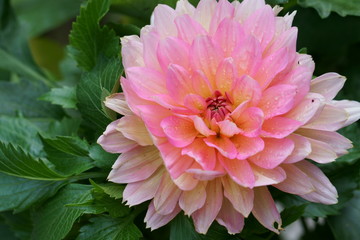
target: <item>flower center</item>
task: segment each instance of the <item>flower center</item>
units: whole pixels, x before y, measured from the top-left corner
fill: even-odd
[[[221,91],[216,90],[214,93],[214,97],[210,97],[206,99],[207,107],[205,115],[207,119],[212,120],[210,119],[215,119],[216,121],[220,121],[224,120],[227,115],[231,112],[231,102],[226,92],[224,97],[220,92]]]

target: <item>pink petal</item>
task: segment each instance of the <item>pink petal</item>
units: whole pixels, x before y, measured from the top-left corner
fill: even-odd
[[[170,64],[167,71],[166,80],[166,85],[169,95],[170,96],[176,101],[180,103],[183,103],[185,96],[193,91],[191,87],[189,75],[188,71],[184,68],[179,65],[171,64]]]
[[[195,188],[189,191],[183,191],[179,199],[179,203],[180,207],[184,210],[185,214],[189,216],[195,211],[203,207],[205,203],[206,197],[206,189],[205,191],[206,184],[203,182],[198,183]]]
[[[191,44],[196,37],[202,35],[206,35],[207,33],[205,29],[201,26],[201,24],[196,21],[188,15],[184,15],[180,16],[175,19],[175,23],[177,28],[178,33],[178,37],[190,44]]]
[[[335,161],[336,158],[338,157],[336,153],[329,144],[326,143],[321,141],[316,140],[309,138],[306,139],[310,142],[312,151],[311,152],[306,158],[313,160],[319,163],[327,163]]]
[[[139,145],[136,142],[129,139],[125,137],[122,133],[117,130],[116,131],[117,124],[118,124],[120,120],[116,120],[108,125],[104,133],[98,138],[97,143],[101,145],[104,150],[111,153],[119,153],[126,152],[134,148]]]
[[[343,126],[344,127],[349,125],[355,122],[360,119],[360,103],[356,101],[342,100],[340,101],[332,101],[332,104],[335,106],[339,108],[343,108],[348,114],[348,117],[346,121]]]
[[[215,33],[218,28],[219,24],[221,23],[223,19],[230,18],[232,18],[234,13],[234,6],[226,0],[220,0],[217,5],[215,9],[214,15],[212,16],[210,26],[210,30],[209,32],[211,35]]]
[[[191,79],[192,85],[195,92],[201,96],[205,98],[212,96],[214,90],[213,89],[209,80],[202,71],[197,70],[192,74]]]
[[[214,40],[220,45],[223,50],[226,57],[230,56],[241,39],[245,37],[244,35],[245,35],[243,30],[241,26],[237,21],[229,19],[230,18],[225,18],[220,24],[215,34],[214,35]]]
[[[273,169],[267,169],[259,167],[253,164],[251,164],[255,177],[255,185],[256,187],[260,186],[264,186],[276,184],[282,182],[286,178],[286,174],[284,170],[280,167],[276,167]]]
[[[190,63],[193,69],[197,69],[201,70],[210,81],[213,87],[215,85],[215,81],[216,71],[219,64],[222,59],[222,50],[217,46],[215,44],[212,39],[208,36],[198,36],[193,42],[191,47],[190,56]]]
[[[294,144],[292,140],[288,139],[281,139],[265,138],[263,139],[265,144],[264,150],[257,154],[249,158],[251,161],[260,167],[267,169],[272,169],[279,165],[280,164],[290,155],[294,148]]]
[[[150,135],[145,126],[143,121],[138,116],[132,115],[130,116],[125,116],[120,119],[116,128],[119,131],[127,138],[133,140],[142,146],[152,145],[154,143],[153,142]]]
[[[294,143],[295,144],[293,152],[288,156],[284,162],[285,163],[294,163],[302,160],[306,158],[311,152],[312,151],[310,142],[304,137],[300,135],[294,134],[292,134],[287,137],[287,138],[291,139]]]
[[[153,146],[141,147],[140,146],[127,152],[122,153],[118,158],[114,164],[112,168],[113,168],[108,177],[110,181],[118,183],[130,183],[144,180],[151,176],[162,164],[162,160],[156,147]]]
[[[310,201],[323,203],[324,204],[336,204],[338,195],[336,189],[329,180],[318,167],[306,161],[302,161],[296,164],[296,166],[307,175],[309,179],[315,188],[315,191],[300,196]]]
[[[167,5],[159,4],[154,10],[154,27],[155,25],[157,31],[163,39],[164,38],[170,36],[176,36],[177,34],[176,27],[174,23],[175,18],[177,14],[176,14],[175,10],[168,6]]]
[[[173,147],[174,146],[167,142],[160,144],[157,146],[160,151],[162,158],[167,169],[172,178],[175,179],[182,175],[193,163],[194,161],[193,159],[187,156],[181,155],[181,149]]]
[[[247,158],[256,154],[264,149],[264,142],[261,137],[256,137],[252,138],[244,136],[240,134],[238,134],[232,138],[232,141],[235,145],[238,152],[238,154],[236,158],[240,160],[247,159]]]
[[[269,85],[275,77],[278,74],[286,68],[289,62],[287,49],[286,48],[282,48],[276,52],[264,58],[260,66],[259,65],[259,70],[254,78],[259,82],[260,86],[264,89],[269,86]]]
[[[285,31],[278,36],[275,41],[272,42],[270,47],[266,50],[266,53],[273,53],[282,48],[284,48],[288,49],[288,55],[291,55],[289,59],[289,63],[290,62],[295,58],[296,52],[296,44],[298,32],[298,30],[295,26]]]
[[[220,63],[216,73],[216,84],[217,90],[218,90],[223,94],[225,94],[225,92],[230,93],[231,90],[235,79],[236,74],[235,69],[233,65],[233,59],[231,58],[226,58],[221,62]]]
[[[139,67],[132,67],[127,69],[127,78],[131,83],[134,90],[140,97],[147,100],[151,100],[153,95],[158,94],[166,93],[167,91],[165,84],[165,79],[161,73],[149,68]]]
[[[247,217],[250,213],[251,212],[253,207],[254,193],[252,189],[246,188],[241,186],[236,183],[228,176],[221,178],[224,190],[224,195],[232,204],[234,208],[244,216]]]
[[[254,13],[252,14],[244,21],[243,25],[245,32],[252,35],[257,39],[258,39],[263,49],[265,49],[272,39],[274,35],[275,31],[275,19],[274,14],[270,6],[266,5],[258,10]]]
[[[230,202],[225,197],[223,200],[222,206],[220,210],[216,219],[219,224],[222,225],[227,228],[228,232],[228,233],[233,234],[240,233],[244,226],[244,219],[243,215],[235,210]]]
[[[177,205],[180,195],[182,191],[175,185],[168,174],[164,174],[160,184],[154,197],[153,202],[155,209],[156,212],[163,215],[171,214]]]
[[[193,122],[186,119],[175,116],[169,116],[161,121],[161,126],[163,129],[168,138],[170,143],[177,147],[184,147],[192,143],[197,135],[198,135],[198,133],[194,126]]]
[[[253,188],[255,181],[255,177],[251,167],[247,160],[229,159],[219,156],[218,158],[222,165],[226,170],[229,175],[235,182],[244,187]]]
[[[342,155],[347,153],[347,149],[349,149],[353,147],[351,141],[344,137],[340,134],[336,132],[324,131],[320,130],[306,129],[300,129],[299,133],[303,136],[329,144],[334,152],[338,154],[338,155]]]
[[[221,208],[223,200],[222,186],[220,180],[215,179],[217,180],[209,181],[206,187],[206,201],[203,207],[193,213],[192,216],[194,223],[196,231],[200,233],[205,234],[214,220],[218,214]]]
[[[239,42],[232,53],[232,57],[234,60],[234,66],[237,66],[237,71],[239,75],[237,76],[241,76],[241,73],[246,74],[244,75],[254,76],[254,75],[258,69],[261,62],[262,56],[262,50],[259,41],[252,36],[250,35],[240,40]]]
[[[164,72],[166,72],[168,68],[169,64],[174,64],[179,65],[187,69],[189,64],[188,57],[189,59],[189,50],[190,46],[184,43],[184,41],[174,37],[169,37],[160,41],[157,50],[157,56],[159,60],[159,62]]]
[[[198,180],[193,177],[193,175],[185,172],[179,177],[175,179],[173,179],[173,181],[179,189],[183,190],[184,191],[189,191],[195,188],[198,184]]]
[[[242,114],[248,106],[249,101],[245,101],[243,102],[236,107],[230,114],[231,119],[233,119],[235,121],[242,116]]]
[[[275,86],[274,86],[267,89],[263,92],[263,96],[258,105],[263,111],[266,119],[286,113],[293,107],[293,98],[296,93],[296,87],[292,85],[284,85],[280,84]]]
[[[237,5],[234,18],[240,22],[240,23],[244,22],[247,18],[257,10],[265,6],[265,1],[263,0],[255,0],[257,1],[251,0],[244,0],[239,4]]]
[[[254,207],[252,212],[257,220],[265,227],[270,230],[278,234],[279,234],[278,228],[279,229],[281,229],[281,226],[282,222],[280,216],[273,199],[270,193],[267,188],[268,187],[258,187],[254,189],[255,196],[254,199]],[[274,223],[277,223],[277,230],[274,226]]]
[[[220,133],[223,135],[227,137],[231,137],[241,132],[241,130],[237,127],[235,123],[229,120],[222,120],[224,121],[217,122],[217,126],[218,125],[220,129]]]
[[[204,138],[204,142],[210,147],[214,147],[215,148],[225,157],[232,159],[236,157],[237,153],[237,151],[234,144],[226,137],[210,136],[206,138]]]
[[[187,155],[193,158],[202,166],[204,170],[214,170],[216,163],[216,153],[214,148],[212,148],[205,144],[202,138],[197,138],[199,139],[194,140],[194,142],[182,149],[181,154],[186,155]]]
[[[116,93],[106,97],[105,102],[104,101],[105,106],[118,113],[125,116],[128,115],[133,115],[133,113],[130,109],[127,103],[125,98],[124,93]]]
[[[264,114],[262,110],[258,108],[254,107],[250,107],[243,112],[238,119],[234,119],[235,122],[240,130],[240,133],[248,137],[255,137],[259,135],[263,122],[264,118]]]
[[[201,113],[206,109],[207,105],[203,97],[200,96],[196,94],[187,94],[184,99],[184,103],[185,107],[186,107],[195,113]]]
[[[199,22],[202,25],[204,29],[208,31],[210,27],[210,23],[216,7],[217,6],[217,2],[214,0],[203,0],[201,1],[200,1],[195,11],[194,17],[198,23]]]
[[[195,11],[195,7],[190,3],[186,0],[181,0],[176,3],[176,7],[175,9],[177,13],[182,15],[184,14],[188,14],[192,17]]]
[[[321,95],[314,93],[309,93],[301,102],[287,113],[283,116],[302,122],[304,124],[305,124],[311,120],[315,115],[321,111],[324,103],[324,99]]]
[[[194,121],[194,125],[197,131],[201,134],[205,136],[216,135],[216,132],[213,131],[209,129],[209,128],[201,117],[195,115],[193,116],[188,117]]]
[[[348,114],[344,109],[328,104],[326,104],[322,111],[321,110],[320,114],[315,117],[305,125],[302,127],[307,128],[329,131],[336,131],[344,126],[348,118]]]
[[[122,62],[125,70],[126,69],[132,67],[141,67],[145,66],[144,60],[143,57],[143,45],[139,37],[135,35],[131,35],[133,36],[126,36],[122,38],[121,37],[121,42],[122,50],[121,48],[122,56]]]
[[[311,182],[308,178],[308,176],[293,164],[284,164],[280,166],[285,170],[287,178],[282,182],[272,186],[274,186],[282,191],[287,192],[292,194],[303,195],[315,191],[315,189]]]
[[[253,79],[247,75],[239,79],[236,79],[232,92],[233,101],[235,105],[238,105],[248,100],[251,105],[256,105],[259,103],[261,96],[261,89],[259,84]]]
[[[159,168],[152,176],[142,181],[127,184],[124,190],[123,195],[123,200],[127,205],[132,206],[137,205],[141,203],[151,199],[154,197],[159,185],[165,170],[164,168]]]
[[[156,50],[159,42],[160,41],[160,37],[158,33],[150,26],[142,28],[140,37],[141,37],[143,44],[143,53],[145,65],[150,68],[155,69],[160,71],[161,69],[159,62],[158,62]]]
[[[161,121],[171,115],[171,112],[167,109],[158,105],[142,105],[137,107],[140,113],[140,116],[145,123],[145,124],[147,128],[153,136],[154,135],[160,137],[164,137],[166,136],[163,130],[160,125]]]
[[[283,117],[273,117],[273,118],[265,120],[262,126],[262,128],[261,135],[265,137],[282,138],[283,138],[294,132],[294,131],[302,125],[302,123],[298,121],[291,119]]]
[[[311,81],[311,92],[319,93],[320,94],[325,97],[326,100],[332,100],[342,88],[343,87],[346,80],[346,78],[336,73],[326,73],[316,78]]]
[[[150,204],[144,220],[146,223],[146,227],[152,229],[150,230],[154,230],[163,226],[170,222],[181,210],[179,206],[176,206],[174,210],[170,214],[164,215],[157,213],[154,206],[153,201]]]

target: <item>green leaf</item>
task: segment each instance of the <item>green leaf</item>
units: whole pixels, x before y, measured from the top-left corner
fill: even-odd
[[[336,240],[350,240],[357,239],[360,235],[359,221],[360,217],[360,190],[356,190],[353,198],[347,205],[347,207],[342,210],[340,215],[331,217],[328,220],[328,222]]]
[[[113,57],[117,57],[120,51],[119,45],[119,41],[114,32],[105,26],[101,28],[99,24],[100,19],[108,12],[111,0],[89,0],[87,4],[80,9],[80,16],[78,16],[75,23],[73,24],[73,28],[70,34],[71,52],[73,56],[81,67],[88,71],[89,71],[95,67],[98,57],[103,55],[109,58]]]
[[[289,225],[297,220],[302,216],[307,205],[305,204],[297,206],[286,208],[281,212],[282,226],[283,227],[285,227]]]
[[[53,198],[45,204],[38,210],[34,214],[33,218],[34,222],[34,228],[31,239],[36,240],[60,240],[64,238],[68,233],[71,229],[74,223],[83,213],[81,210],[65,206],[68,204],[82,202],[91,199],[91,195],[90,193],[91,187],[87,185],[77,184],[70,184],[63,189]]]
[[[18,238],[16,239],[27,240],[30,238],[32,229],[32,222],[31,217],[29,213],[31,211],[26,211],[17,214],[13,214],[9,212],[4,212],[0,213],[0,215],[4,220],[4,221],[10,228],[14,233],[14,235]]]
[[[63,118],[63,119],[59,121],[53,120],[49,121],[47,127],[44,131],[41,131],[41,135],[46,138],[53,138],[59,136],[71,136],[76,135],[80,125],[81,119],[77,118]]]
[[[0,119],[0,141],[6,143],[15,143],[31,154],[35,156],[42,156],[42,151],[41,153],[43,147],[40,139],[38,135],[38,131],[37,127],[27,120],[23,118],[19,118],[2,116]]]
[[[39,35],[60,25],[78,14],[78,8],[83,0],[66,0],[58,1],[36,0],[13,0],[14,8],[18,14],[20,22],[26,23],[29,28],[29,32],[30,36],[34,36]]]
[[[121,61],[117,58],[114,58],[108,61],[103,61],[92,71],[88,73],[84,73],[79,84],[77,88],[78,108],[86,122],[85,122],[90,128],[95,130],[98,132],[102,132],[112,119],[104,110],[105,108],[103,102],[106,96],[110,95],[115,84],[118,80],[122,73]],[[105,90],[106,94],[103,94]]]
[[[98,216],[90,219],[91,224],[83,226],[80,230],[80,233],[77,240],[97,240],[101,239],[112,240],[136,240],[141,238],[142,234],[136,226],[136,225],[129,220],[133,219],[114,219],[110,217],[106,216]]]
[[[185,216],[182,214],[178,214],[175,218],[175,219],[171,221],[170,238],[170,240],[180,240],[184,239],[191,240],[201,240],[201,236],[194,230],[194,227],[189,218]]]
[[[59,174],[48,167],[42,160],[33,158],[33,157],[27,154],[20,148],[16,148],[11,144],[5,144],[0,141],[0,171],[7,174],[19,177],[36,180],[63,180],[67,177]]]
[[[48,118],[59,118],[63,116],[63,112],[60,107],[51,104],[43,101],[38,100],[38,97],[47,92],[49,88],[42,84],[39,83],[35,84],[27,80],[21,80],[18,82],[14,82],[0,81],[0,101],[3,103],[0,109],[0,114],[12,116],[16,116],[20,112],[24,117],[35,119],[33,120]]]
[[[125,188],[125,186],[123,185],[111,183],[102,184],[98,184],[94,182],[94,181],[90,179],[91,184],[97,189],[102,191],[107,194],[111,197],[115,199],[119,199],[122,198],[122,194]]]
[[[88,143],[84,140],[80,139],[79,137],[67,136],[57,136],[57,137],[53,139],[47,138],[43,138],[43,141],[54,148],[62,152],[77,156],[88,156],[89,148],[89,147]]]
[[[64,181],[48,181],[32,180],[11,176],[6,174],[0,173],[0,211],[12,210],[13,208],[17,213],[24,210],[35,204],[39,204],[46,199],[54,195],[66,182]]]
[[[95,160],[94,164],[98,167],[100,168],[111,169],[111,168],[118,156],[118,154],[114,154],[106,152],[100,145],[96,144],[95,144],[90,147],[90,157]]]
[[[360,5],[358,0],[298,0],[298,4],[304,7],[311,7],[315,8],[321,17],[324,18],[328,17],[332,11],[337,13],[341,16],[352,15],[356,16],[360,16]]]
[[[51,91],[41,96],[39,99],[42,100],[48,101],[54,104],[62,106],[64,108],[72,108],[76,109],[76,105],[77,101],[76,96],[76,88],[74,87],[69,87],[65,86],[61,88],[52,88]]]

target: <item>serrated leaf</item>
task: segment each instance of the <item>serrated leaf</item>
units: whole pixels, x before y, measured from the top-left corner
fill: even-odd
[[[321,17],[324,18],[328,17],[332,11],[337,13],[341,16],[345,16],[349,15],[360,16],[360,5],[358,0],[298,0],[298,4],[304,7],[311,7],[315,8]]]
[[[26,153],[20,148],[16,148],[11,144],[5,144],[0,141],[0,171],[7,174],[19,177],[36,180],[47,180],[49,181],[54,180],[58,181],[66,179],[66,176],[60,174],[54,171],[47,166],[42,160],[34,158]]]
[[[76,21],[73,25],[73,28],[70,34],[71,52],[73,56],[77,61],[79,66],[89,71],[95,67],[98,57],[103,55],[109,58],[113,57],[117,57],[120,51],[119,40],[113,31],[106,27],[100,27],[99,24],[100,19],[108,12],[111,0],[89,0],[86,5],[81,7],[80,12],[80,16],[77,17]]]
[[[64,108],[72,108],[76,109],[76,105],[77,101],[76,96],[76,87],[71,87],[65,86],[61,88],[52,88],[51,91],[41,96],[39,99],[42,100],[50,102],[53,104],[59,105],[63,107]]]
[[[47,124],[46,130],[42,131],[41,130],[41,135],[46,138],[53,138],[59,136],[75,136],[79,128],[81,121],[81,119],[77,118],[64,118],[60,121],[54,120],[49,121],[48,126]]]
[[[108,115],[104,110],[103,112],[104,106],[103,101],[105,100],[105,96],[103,95],[104,89],[110,93],[113,88],[115,84],[119,79],[122,73],[121,62],[119,58],[114,58],[109,60],[101,60],[93,71],[83,74],[80,82],[77,88],[78,108],[86,122],[85,123],[91,128],[100,132],[102,132],[112,119]]]
[[[104,216],[98,216],[90,219],[91,224],[83,226],[80,230],[80,233],[76,240],[96,240],[100,239],[115,240],[136,240],[141,238],[142,234],[135,224],[131,220],[133,219],[115,219],[110,217]]]
[[[19,212],[24,210],[37,203],[38,204],[50,197],[54,195],[66,182],[64,181],[46,181],[32,180],[11,176],[6,174],[0,173],[0,211],[10,210],[14,209],[15,212]]]
[[[111,183],[99,184],[95,183],[94,181],[90,179],[90,183],[97,189],[107,194],[111,197],[115,199],[119,199],[122,198],[122,194],[125,188],[125,186],[118,184]]]
[[[6,143],[15,143],[20,146],[25,150],[35,156],[42,156],[42,151],[41,153],[43,147],[40,139],[38,135],[38,131],[37,127],[27,120],[23,118],[17,118],[13,117],[1,116],[0,119],[0,141]]]
[[[60,240],[64,238],[68,233],[71,229],[74,223],[83,213],[81,210],[65,206],[68,204],[82,202],[83,202],[92,198],[90,193],[91,187],[87,185],[77,184],[70,184],[63,189],[53,198],[45,204],[37,211],[35,212],[33,217],[34,221],[34,229],[32,233],[32,240]]]
[[[331,229],[334,235],[336,240],[350,240],[357,239],[360,235],[359,221],[360,217],[360,190],[356,190],[353,199],[348,203],[347,207],[342,210],[340,215],[331,217],[328,220]]]
[[[0,114],[11,116],[15,116],[21,113],[25,117],[37,120],[48,118],[59,118],[63,116],[63,112],[61,108],[53,105],[47,102],[41,101],[37,98],[49,90],[44,84],[37,83],[35,84],[27,80],[23,79],[21,81],[15,82],[0,81],[0,101],[3,103],[0,109]]]
[[[111,169],[111,168],[118,156],[118,154],[112,154],[105,151],[103,149],[100,145],[96,144],[95,144],[90,147],[90,157],[94,160],[95,160],[94,164],[98,167],[100,168]]]
[[[88,156],[89,146],[87,142],[86,141],[74,136],[57,136],[57,137],[53,139],[47,138],[43,138],[43,141],[54,148],[62,152],[77,156]]]

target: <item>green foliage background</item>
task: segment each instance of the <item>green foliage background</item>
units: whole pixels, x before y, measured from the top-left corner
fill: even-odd
[[[37,0],[0,0],[0,223],[0,237],[6,240],[55,240],[66,239],[89,240],[93,239],[126,240],[145,239],[198,240],[207,239],[211,240],[240,239],[252,240],[285,238],[282,233],[279,237],[264,228],[252,217],[247,220],[242,234],[228,235],[225,229],[217,224],[213,225],[206,236],[197,234],[194,230],[191,220],[181,214],[165,227],[152,232],[145,228],[143,221],[147,203],[131,209],[122,204],[122,193],[124,186],[107,182],[106,177],[117,156],[105,152],[95,142],[108,123],[117,116],[103,106],[104,96],[119,90],[118,80],[122,72],[119,37],[131,34],[138,34],[141,27],[148,24],[152,10],[159,2],[174,6],[177,0],[63,0],[59,1]],[[339,97],[360,101],[360,0],[269,0],[269,4],[281,4],[284,8],[282,13],[297,10],[294,25],[299,27],[298,50],[306,47],[306,51],[314,57],[316,64],[316,76],[332,70],[346,76],[348,80]],[[340,158],[334,163],[326,165],[323,169],[339,191],[339,203],[332,206],[310,203],[299,198],[271,189],[274,196],[285,208],[281,213],[285,227],[300,218],[304,231],[301,239],[355,240],[360,236],[360,126],[356,123],[340,132],[353,141],[354,147],[349,154]],[[313,219],[314,227],[308,227],[308,219]],[[199,0],[190,0],[195,5]]]

